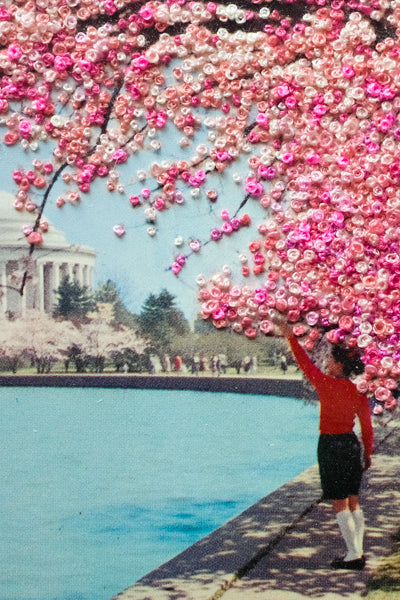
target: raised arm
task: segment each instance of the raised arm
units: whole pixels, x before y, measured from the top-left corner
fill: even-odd
[[[293,355],[299,367],[302,371],[309,382],[313,385],[316,383],[321,376],[321,372],[313,363],[304,349],[300,344],[295,336],[293,335],[291,327],[285,323],[279,324],[279,326],[283,334],[288,340]]]
[[[304,349],[300,344],[295,336],[292,336],[288,338],[292,353],[298,365],[302,371],[309,382],[314,386],[321,377],[321,372],[313,363]]]

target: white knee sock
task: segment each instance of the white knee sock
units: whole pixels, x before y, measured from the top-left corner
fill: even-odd
[[[346,544],[348,550],[346,555],[344,559],[346,561],[354,560],[361,557],[356,542],[356,532],[355,523],[352,514],[350,510],[346,509],[336,514],[336,518],[341,532]]]
[[[352,512],[352,514],[355,526],[356,542],[356,546],[358,551],[361,557],[363,554],[363,545],[365,526],[365,522],[363,510],[359,508]]]

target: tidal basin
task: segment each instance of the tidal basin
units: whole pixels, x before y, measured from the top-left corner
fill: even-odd
[[[315,462],[318,431],[318,407],[293,398],[227,393],[163,390],[3,387],[1,391],[1,512],[0,521],[1,549],[0,599],[5,600],[107,600],[296,475]]]

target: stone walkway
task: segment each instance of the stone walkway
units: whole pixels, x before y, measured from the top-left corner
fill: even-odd
[[[392,536],[400,527],[400,431],[396,430],[385,440],[375,454],[373,466],[365,479],[362,496],[362,501],[367,523],[367,532],[365,540],[366,568],[363,572],[334,571],[328,566],[334,557],[345,553],[344,545],[330,506],[324,503],[317,504],[296,526],[291,532],[284,536],[274,549],[258,562],[256,566],[230,588],[223,596],[223,600],[255,599],[276,600],[298,600],[302,598],[317,598],[321,600],[338,600],[344,598],[360,598],[365,597],[367,582],[376,568],[381,557],[389,552],[392,544]]]
[[[367,533],[365,541],[366,567],[363,572],[333,571],[329,566],[333,558],[344,553],[344,547],[331,507],[319,500],[320,490],[317,466],[312,467],[203,539],[114,598],[120,600],[285,600],[311,598],[322,600],[355,599],[365,597],[367,581],[375,570],[381,557],[391,551],[392,535],[400,528],[400,429],[398,420],[376,425],[376,448],[372,466],[363,481],[362,501],[367,523]]]

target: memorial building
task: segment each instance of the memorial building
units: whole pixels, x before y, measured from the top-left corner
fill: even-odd
[[[57,300],[56,291],[62,281],[66,276],[93,291],[93,272],[96,255],[94,250],[85,246],[69,244],[64,233],[58,230],[44,217],[42,221],[49,223],[48,232],[43,233],[43,242],[37,246],[29,257],[29,244],[23,229],[27,226],[33,226],[35,219],[35,213],[31,214],[25,211],[17,211],[14,207],[14,195],[0,191],[0,315],[15,316],[24,315],[28,309],[48,313],[52,313]],[[20,293],[23,274],[27,272],[26,283],[22,294]]]

